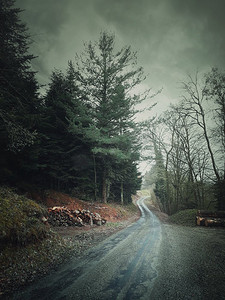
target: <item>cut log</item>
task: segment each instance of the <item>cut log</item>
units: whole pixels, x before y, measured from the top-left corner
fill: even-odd
[[[196,225],[200,226],[204,226],[205,224],[205,218],[198,216],[196,216]]]
[[[207,227],[218,226],[225,227],[225,219],[215,218],[206,218],[205,221],[205,226]]]
[[[218,218],[206,217],[196,216],[196,225],[201,226],[211,227],[216,226],[225,227],[225,218]]]
[[[52,225],[53,226],[83,226],[83,222],[81,218],[78,216],[73,216],[70,210],[64,207],[54,207],[48,209],[48,223]]]
[[[82,226],[85,224],[93,225],[94,224],[98,225],[102,225],[106,223],[106,220],[102,219],[100,215],[97,213],[93,213],[88,210],[71,210],[65,207],[61,207],[55,206],[57,207],[49,208],[48,211],[48,223],[52,225],[53,226]]]
[[[197,216],[204,217],[220,218],[225,218],[225,211],[210,211],[202,210],[198,210],[197,212]]]

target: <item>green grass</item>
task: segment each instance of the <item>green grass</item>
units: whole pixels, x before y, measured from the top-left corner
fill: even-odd
[[[195,209],[187,209],[178,212],[170,216],[169,219],[170,222],[178,225],[189,226],[195,226],[195,219],[197,210]]]

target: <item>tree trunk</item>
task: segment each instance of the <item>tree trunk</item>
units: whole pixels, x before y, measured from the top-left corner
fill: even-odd
[[[110,194],[111,184],[112,183],[107,180],[106,186],[107,192],[106,196],[107,198],[105,199],[108,199]]]
[[[220,182],[221,179],[219,173],[217,169],[215,160],[213,152],[211,146],[209,138],[207,131],[206,123],[205,118],[204,112],[202,107],[203,106],[199,105],[200,106],[200,110],[201,110],[203,126],[204,134],[206,141],[207,145],[210,155],[213,168],[214,172],[218,182]]]
[[[93,155],[93,160],[94,174],[94,198],[96,202],[97,200],[97,179],[96,164],[95,155]]]
[[[106,175],[106,171],[105,168],[103,172],[102,187],[102,201],[105,203],[107,203],[107,186]]]
[[[121,203],[123,206],[124,202],[124,190],[123,183],[121,180]]]

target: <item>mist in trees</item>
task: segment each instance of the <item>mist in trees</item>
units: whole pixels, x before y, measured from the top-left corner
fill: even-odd
[[[170,214],[182,209],[188,208],[211,209],[216,208],[220,210],[225,209],[225,193],[224,182],[225,171],[224,124],[225,112],[224,107],[225,101],[224,84],[225,74],[214,68],[202,77],[197,75],[194,77],[189,76],[183,84],[183,99],[176,105],[171,105],[169,109],[153,123],[146,124],[145,135],[152,146],[152,150],[155,156],[155,164],[154,168],[157,175],[155,181],[155,190],[161,202],[164,211]],[[146,174],[147,179],[150,174]]]

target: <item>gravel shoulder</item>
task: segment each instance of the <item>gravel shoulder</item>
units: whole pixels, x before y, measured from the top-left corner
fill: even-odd
[[[30,299],[32,294],[32,299],[80,299],[84,300],[105,299],[111,300],[118,299],[142,299],[141,296],[151,289],[152,284],[157,274],[155,270],[155,263],[160,242],[161,236],[160,222],[147,208],[143,203],[143,198],[140,203],[140,207],[142,215],[137,222],[128,224],[123,224],[126,228],[106,238],[96,246],[83,253],[86,255],[71,257],[70,261],[62,266],[55,272],[35,283],[26,289],[14,294],[13,299]]]
[[[192,228],[183,226],[164,224],[162,227],[162,241],[159,254],[157,270],[158,270],[158,275],[151,294],[151,299],[224,299],[225,291],[225,274],[224,270],[225,260],[225,229],[196,227]]]
[[[39,243],[27,245],[26,247],[8,247],[1,251],[0,252],[0,298],[9,299],[8,293],[33,282],[44,276],[68,261],[71,257],[75,257],[78,259],[84,255],[87,250],[97,245],[108,237],[130,225],[140,217],[140,213],[137,209],[136,211],[128,212],[125,217],[116,222],[109,222],[102,226],[95,225],[91,226],[87,225],[83,227],[54,227],[51,235],[47,238]]]
[[[225,258],[225,229],[197,227],[189,227],[176,225],[168,223],[168,216],[156,209],[150,200],[146,200],[146,204],[154,214],[148,213],[150,217],[139,219],[139,213],[134,213],[127,218],[118,222],[112,222],[102,226],[86,226],[82,228],[65,227],[54,228],[65,244],[69,245],[70,262],[63,264],[60,272],[56,276],[52,275],[48,281],[44,280],[35,287],[31,288],[31,293],[36,292],[37,300],[40,292],[44,300],[50,290],[55,299],[60,295],[66,295],[67,299],[74,299],[74,291],[76,291],[76,299],[98,299],[99,291],[109,299],[115,300],[121,289],[121,299],[224,299],[225,291],[225,274],[224,270]],[[93,294],[95,285],[96,296]],[[14,298],[17,299],[31,299],[27,298]]]
[[[72,250],[71,253],[74,256],[81,256],[85,254],[85,251],[97,245],[104,240],[115,233],[127,227],[139,219],[140,215],[139,211],[138,211],[132,215],[124,220],[117,222],[109,222],[102,226],[92,225],[94,226],[87,225],[83,227],[55,227],[54,230],[67,244],[69,244]]]
[[[151,293],[151,299],[223,299],[225,294],[225,274],[224,270],[225,260],[225,230],[219,228],[189,227],[172,224],[169,221],[168,215],[159,211],[148,198],[145,202],[147,206],[158,218],[161,222],[162,238],[156,266],[157,274]],[[120,230],[128,226],[138,219],[138,215],[128,220],[118,223],[112,223],[104,227],[97,227],[82,232],[78,230],[64,233],[60,230],[61,237],[65,234],[65,238],[72,241],[76,254],[82,254],[86,250],[97,245],[108,237]]]

